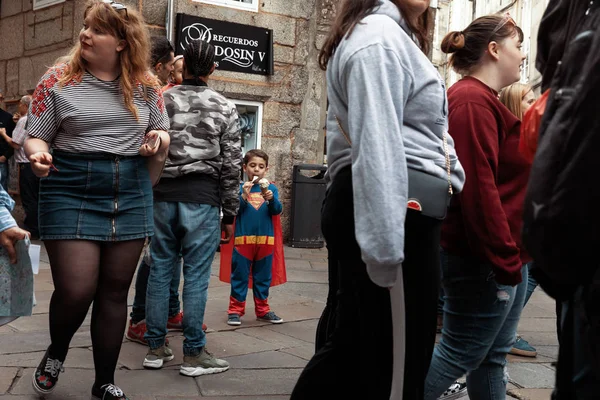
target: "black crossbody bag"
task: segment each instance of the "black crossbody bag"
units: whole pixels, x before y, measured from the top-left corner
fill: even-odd
[[[443,135],[443,144],[445,155],[447,175],[447,179],[440,178],[415,169],[407,168],[408,174],[408,197],[407,208],[421,212],[425,216],[437,219],[442,220],[446,217],[448,207],[453,193],[453,189],[451,181],[451,168],[449,152],[446,132]],[[349,136],[342,127],[339,119],[336,115],[336,120],[339,128],[346,141],[352,148],[352,143]]]

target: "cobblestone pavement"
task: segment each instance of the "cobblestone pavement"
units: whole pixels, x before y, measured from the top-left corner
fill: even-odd
[[[124,340],[116,376],[117,384],[123,388],[132,400],[195,399],[199,397],[210,399],[287,400],[303,367],[313,354],[316,325],[323,308],[327,292],[327,273],[326,252],[322,250],[285,248],[289,283],[272,289],[270,303],[274,311],[286,321],[282,325],[272,325],[259,322],[253,318],[252,309],[244,318],[240,328],[226,325],[226,312],[229,295],[229,285],[218,281],[218,256],[214,261],[205,321],[208,326],[207,348],[218,357],[228,359],[232,368],[225,373],[194,378],[178,375],[178,368],[182,358],[182,336],[178,333],[170,333],[170,342],[176,358],[159,371],[143,370],[142,363],[146,350],[144,346]],[[31,375],[49,344],[48,325],[48,308],[53,287],[47,256],[43,250],[41,268],[35,283],[37,303],[32,317],[20,318],[0,328],[0,400],[28,400],[37,399],[31,387]],[[524,311],[518,332],[538,350],[539,356],[533,359],[509,356],[510,396],[525,400],[549,400],[554,380],[554,363],[558,353],[558,344],[556,339],[554,302],[538,289]],[[88,399],[93,378],[93,366],[88,317],[75,336],[58,386],[51,399]],[[129,305],[133,303],[133,286],[129,298]]]

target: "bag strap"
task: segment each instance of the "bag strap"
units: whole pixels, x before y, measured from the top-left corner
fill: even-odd
[[[449,151],[446,132],[444,130],[443,137],[443,145],[445,156],[446,169],[447,173],[448,185],[448,192],[451,197],[453,194],[453,187],[451,181],[451,167]],[[341,124],[340,120],[337,115],[335,117],[339,128],[342,134],[350,147],[352,147],[352,143],[350,137],[343,128]]]

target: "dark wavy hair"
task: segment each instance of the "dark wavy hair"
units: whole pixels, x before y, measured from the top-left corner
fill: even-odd
[[[373,13],[376,8],[380,6],[382,0],[343,0],[338,8],[336,17],[322,48],[319,55],[319,64],[322,70],[326,70],[328,62],[335,52],[341,41],[346,35],[350,36],[356,25],[364,18]],[[432,23],[432,16],[429,7],[418,19],[416,24],[406,18],[407,13],[407,9],[402,0],[390,0],[393,4],[397,6],[410,29],[417,37],[420,47],[425,54],[429,54],[430,46],[428,35],[429,30]]]
[[[153,68],[159,63],[164,63],[171,60],[171,53],[175,53],[173,47],[167,38],[162,36],[156,36],[151,38],[151,67]]]

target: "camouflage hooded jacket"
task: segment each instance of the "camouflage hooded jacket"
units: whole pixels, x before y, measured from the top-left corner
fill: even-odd
[[[220,94],[205,85],[189,85],[184,80],[184,84],[171,88],[164,93],[165,103],[170,121],[169,133],[171,140],[168,159],[163,172],[163,178],[175,178],[189,174],[205,174],[220,181],[220,194],[223,216],[236,216],[239,206],[239,183],[242,160],[241,153],[241,136],[236,106]]]

